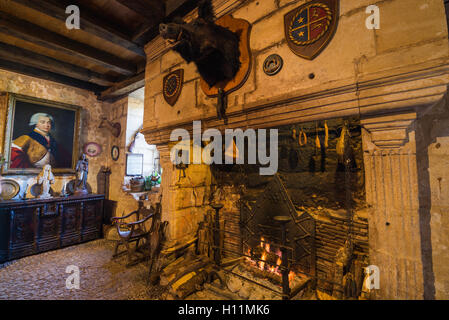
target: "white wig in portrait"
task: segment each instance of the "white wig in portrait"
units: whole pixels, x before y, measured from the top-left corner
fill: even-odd
[[[29,126],[34,126],[38,123],[39,119],[39,118],[44,117],[48,117],[51,121],[53,126],[54,124],[54,119],[51,115],[44,113],[36,113],[35,115],[34,113],[30,119]]]

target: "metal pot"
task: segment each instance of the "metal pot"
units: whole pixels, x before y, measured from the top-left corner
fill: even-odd
[[[143,192],[145,188],[145,179],[141,176],[133,178],[130,180],[130,184],[131,192]]]

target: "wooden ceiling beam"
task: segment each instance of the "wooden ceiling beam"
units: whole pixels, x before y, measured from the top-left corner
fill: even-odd
[[[165,0],[165,17],[160,21],[152,25],[148,24],[143,27],[133,36],[133,40],[140,44],[144,46],[155,37],[159,34],[159,24],[162,22],[168,22],[172,20],[176,16],[183,16],[196,8],[198,0]]]
[[[132,75],[138,72],[134,64],[105,52],[50,31],[26,21],[9,15],[0,11],[0,32],[4,33],[9,35],[38,45],[44,47],[73,56],[84,59],[88,59],[90,61],[114,71],[126,75]]]
[[[114,101],[127,95],[145,86],[145,72],[141,72],[135,76],[129,78],[119,83],[118,83],[102,92],[102,93],[98,95],[98,99],[102,101]]]
[[[106,87],[94,84],[76,79],[58,74],[41,69],[23,65],[18,63],[0,58],[0,69],[2,69],[37,78],[51,81],[83,89],[97,93],[104,91]]]
[[[149,20],[154,24],[157,23],[164,18],[165,14],[165,4],[163,1],[159,0],[115,0],[129,9]]]
[[[133,42],[129,36],[124,34],[104,21],[99,17],[92,14],[85,9],[80,9],[80,14],[81,18],[80,29],[88,33],[126,49],[142,57],[145,57],[144,49],[139,45]],[[46,15],[57,19],[65,23],[68,16],[65,11],[67,7],[59,1],[43,0],[9,0],[11,1],[32,9]],[[69,3],[73,5],[77,3]]]
[[[63,75],[80,80],[97,83],[98,85],[110,86],[117,82],[117,78],[99,73],[71,64],[24,49],[0,42],[0,58],[28,66],[46,70],[54,73]]]
[[[166,12],[167,17],[180,8],[188,2],[190,2],[187,0],[165,0]]]

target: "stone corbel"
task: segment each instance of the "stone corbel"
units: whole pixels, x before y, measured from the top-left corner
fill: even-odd
[[[409,140],[409,132],[413,129],[416,118],[416,112],[410,112],[408,113],[380,116],[366,118],[361,120],[361,124],[370,136],[372,143],[380,149],[397,149],[403,147]]]

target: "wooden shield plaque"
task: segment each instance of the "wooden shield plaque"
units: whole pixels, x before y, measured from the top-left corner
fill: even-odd
[[[291,50],[297,55],[303,58],[311,60],[318,56],[325,48],[329,43],[334,35],[337,28],[339,16],[339,0],[321,0],[309,2],[287,13],[284,17],[284,24],[286,39]]]
[[[166,102],[172,106],[174,106],[178,99],[181,93],[183,84],[183,80],[184,70],[182,69],[178,69],[165,76],[163,80],[163,95]]]
[[[200,84],[203,91],[208,97],[216,97],[218,94],[218,89],[221,88],[227,94],[239,89],[244,84],[248,77],[251,69],[250,33],[251,29],[251,24],[247,21],[243,19],[235,19],[230,15],[226,15],[217,20],[215,23],[238,34],[240,38],[239,44],[240,54],[240,60],[241,66],[234,78],[227,82],[217,83],[214,87],[209,87],[207,83],[201,78]]]

